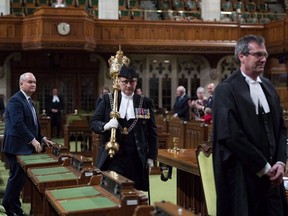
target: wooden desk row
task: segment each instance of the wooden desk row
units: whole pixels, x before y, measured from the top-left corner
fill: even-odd
[[[40,215],[84,215],[115,215],[132,215],[135,209],[139,205],[148,205],[148,197],[133,188],[134,183],[128,179],[121,176],[114,172],[102,172],[92,165],[92,160],[86,157],[78,155],[73,155],[66,152],[61,152],[61,148],[54,148],[50,151],[47,151],[47,153],[17,156],[18,161],[22,167],[26,172],[28,177],[23,190],[23,202],[31,201],[31,215],[35,216]],[[62,150],[67,151],[64,147]]]

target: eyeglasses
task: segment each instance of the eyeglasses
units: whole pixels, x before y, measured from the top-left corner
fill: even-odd
[[[264,57],[267,59],[269,55],[267,52],[255,52],[253,53],[247,52],[246,55],[251,55],[257,58],[258,59],[260,59]]]
[[[128,85],[129,82],[131,86],[132,85],[136,83],[137,82],[136,78],[135,80],[120,80],[121,83],[125,85]]]

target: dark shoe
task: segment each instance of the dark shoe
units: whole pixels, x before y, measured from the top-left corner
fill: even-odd
[[[18,209],[18,210],[14,212],[14,216],[28,216],[22,209]]]
[[[7,215],[10,216],[14,216],[14,213],[11,207],[11,206],[6,203],[3,202],[2,205],[3,206],[5,210]]]

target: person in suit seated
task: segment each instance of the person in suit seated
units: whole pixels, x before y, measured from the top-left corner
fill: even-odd
[[[134,187],[139,190],[148,191],[149,189],[149,173],[150,169],[153,165],[153,161],[157,159],[158,148],[157,133],[157,129],[155,120],[154,107],[153,102],[150,98],[134,93],[137,85],[138,75],[136,72],[136,68],[131,64],[127,66],[124,64],[121,68],[119,75],[119,83],[120,91],[118,95],[119,119],[110,118],[110,113],[113,109],[113,105],[114,99],[111,93],[104,95],[102,100],[96,109],[95,113],[92,117],[90,123],[91,130],[99,134],[102,134],[102,138],[97,159],[96,166],[103,171],[107,170],[114,171],[130,179],[135,182]],[[109,157],[104,145],[110,140],[112,128],[116,128],[116,140],[119,145],[119,149],[113,157]]]
[[[189,103],[188,105],[189,98],[186,94],[186,90],[183,86],[179,86],[178,88],[177,86],[176,95],[177,95],[173,108],[172,113],[173,111],[173,117],[177,117],[183,120],[184,121],[188,121],[190,120],[189,113]]]
[[[66,0],[56,0],[56,2],[52,4],[52,7],[58,8],[62,8],[67,7],[67,5],[65,1]]]
[[[34,153],[40,153],[42,150],[42,143],[48,146],[52,146],[53,142],[49,140],[41,134],[41,129],[36,112],[31,100],[31,97],[36,90],[36,77],[30,72],[20,75],[19,84],[20,90],[11,97],[7,103],[5,115],[5,129],[3,141],[3,151],[10,170],[2,204],[6,211],[6,215],[25,215],[21,207],[20,194],[26,179],[26,174],[25,172],[17,161],[17,155],[28,155]]]

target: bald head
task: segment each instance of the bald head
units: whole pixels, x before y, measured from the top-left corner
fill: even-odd
[[[180,86],[178,87],[177,87],[176,91],[176,95],[179,96],[183,96],[186,92],[186,90],[184,86]]]

